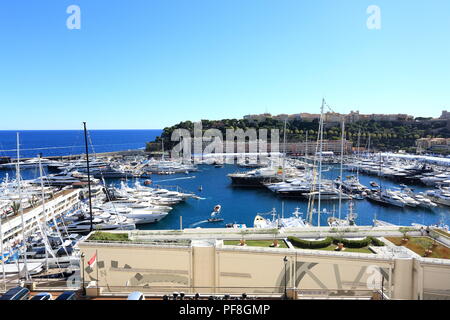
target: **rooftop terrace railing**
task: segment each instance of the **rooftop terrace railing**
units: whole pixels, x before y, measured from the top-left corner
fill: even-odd
[[[128,241],[122,241],[100,240],[84,240],[83,243],[88,244],[95,244],[101,246],[109,246],[113,245],[122,246],[136,246],[157,247],[180,248],[190,248],[190,243],[182,242],[177,243],[173,242],[155,241],[136,241],[132,240]]]

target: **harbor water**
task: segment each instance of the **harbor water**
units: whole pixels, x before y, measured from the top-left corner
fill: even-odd
[[[227,174],[247,170],[233,165],[225,165],[221,169],[208,165],[199,165],[199,171],[188,174],[176,174],[168,176],[155,176],[152,183],[164,186],[178,186],[186,191],[194,192],[204,200],[189,199],[184,203],[177,205],[166,218],[156,224],[143,226],[143,229],[176,229],[180,227],[180,216],[182,216],[183,227],[223,227],[228,223],[244,223],[249,227],[253,226],[254,217],[258,213],[269,213],[274,207],[279,215],[290,216],[297,206],[306,218],[308,201],[297,199],[283,199],[267,189],[241,188],[232,186]],[[374,218],[400,225],[411,225],[411,223],[417,223],[425,225],[431,225],[443,222],[448,225],[450,221],[450,212],[448,207],[439,206],[432,210],[420,208],[400,208],[392,206],[384,206],[364,200],[354,200],[354,211],[358,214],[357,225],[372,225]],[[325,207],[330,214],[320,214],[320,226],[327,226],[327,218],[335,211],[334,215],[338,217],[338,201],[321,201],[321,210]],[[225,221],[212,223],[206,222],[216,204],[221,204],[222,217]],[[339,166],[330,166],[328,171],[324,172],[323,176],[328,179],[335,179],[339,174]],[[360,182],[370,187],[369,181],[379,182],[379,177],[360,175]],[[344,218],[348,210],[348,201],[342,201],[341,215]],[[399,186],[395,183],[383,178],[382,185],[387,188]],[[425,186],[410,186],[417,192],[427,190]],[[313,214],[313,225],[318,225],[317,214]],[[129,186],[133,186],[133,181],[128,181]],[[271,218],[270,214],[267,214],[266,218]],[[201,185],[203,191],[198,191]],[[350,171],[344,174],[352,174]]]
[[[253,220],[256,214],[267,214],[263,217],[271,218],[270,212],[274,207],[278,215],[290,216],[296,208],[306,217],[308,201],[304,199],[298,199],[282,198],[265,188],[251,188],[233,187],[227,174],[239,171],[241,172],[249,170],[233,165],[225,165],[220,168],[210,165],[198,165],[199,170],[188,174],[183,173],[167,175],[153,175],[151,188],[157,186],[174,190],[178,187],[180,191],[196,193],[202,199],[189,199],[174,206],[173,210],[162,220],[154,224],[138,225],[139,229],[180,229],[180,216],[182,216],[182,228],[193,228],[197,227],[208,228],[223,227],[228,223],[244,223],[249,227],[253,226]],[[356,225],[372,225],[374,218],[399,225],[411,225],[411,223],[417,223],[425,225],[432,225],[442,223],[450,225],[450,211],[448,207],[440,206],[433,209],[415,208],[407,207],[403,208],[375,203],[365,200],[354,200],[354,211],[358,214]],[[321,200],[321,212],[324,208],[329,212],[320,214],[320,226],[327,226],[327,218],[334,213],[335,217],[339,215],[338,201],[327,201]],[[206,222],[216,204],[220,204],[223,222]],[[339,166],[329,166],[328,171],[322,173],[325,179],[335,179],[339,174]],[[22,170],[22,179],[36,179],[39,175],[38,168]],[[360,182],[369,187],[371,180],[380,183],[380,178],[359,174]],[[392,188],[399,187],[397,183],[383,178],[381,182],[384,188]],[[106,179],[107,185],[119,187],[122,181],[118,179]],[[342,201],[341,217],[344,218],[348,211],[348,201]],[[431,188],[414,184],[411,188],[416,192],[424,191]],[[15,172],[4,170],[0,172],[0,179],[7,174],[13,179]],[[135,184],[136,178],[123,181],[131,187]],[[317,214],[314,214],[312,224],[318,226]],[[138,179],[142,185],[146,179]],[[351,172],[344,172],[344,175],[354,174]],[[314,206],[317,207],[317,198]]]
[[[182,216],[182,228],[209,227],[223,227],[228,223],[243,223],[251,227],[256,214],[268,213],[274,208],[278,214],[288,217],[298,208],[306,219],[308,201],[303,199],[283,199],[267,189],[233,187],[227,174],[239,171],[243,172],[251,169],[240,168],[236,165],[226,165],[219,167],[208,165],[199,165],[197,172],[152,176],[153,186],[157,185],[171,189],[180,188],[180,191],[195,193],[203,199],[189,199],[179,204],[162,220],[154,224],[139,225],[139,229],[180,229],[180,216]],[[364,200],[354,200],[354,211],[358,214],[356,225],[373,225],[373,218],[399,225],[410,225],[414,223],[432,225],[442,223],[450,225],[450,211],[448,207],[440,206],[432,210],[420,208],[386,206]],[[34,157],[41,151],[43,156],[80,154],[84,152],[83,131],[22,131],[21,136],[21,157]],[[146,141],[152,141],[162,130],[93,130],[89,132],[93,144],[89,143],[91,151],[104,152],[143,148]],[[329,212],[320,214],[320,226],[326,226],[328,217],[333,214],[339,216],[338,201],[321,201],[321,210],[325,208]],[[374,181],[386,188],[398,188],[398,183],[382,178],[360,174],[359,177],[362,184],[370,188],[370,181]],[[0,131],[1,150],[14,150],[16,133],[12,131]],[[322,176],[327,179],[335,179],[339,174],[339,166],[326,165]],[[214,207],[220,204],[223,222],[207,222]],[[32,179],[39,177],[39,169],[22,169],[22,179]],[[412,185],[408,187],[417,192],[433,189],[421,185]],[[341,217],[345,219],[348,209],[348,201],[342,201]],[[9,170],[0,170],[0,180],[8,174],[13,179],[16,172]],[[108,185],[120,186],[121,180],[107,180]],[[15,157],[15,151],[2,151],[0,155]],[[318,226],[318,215],[314,214],[312,224]],[[135,179],[125,181],[132,187]],[[344,176],[354,174],[351,172],[344,172]],[[145,179],[140,179],[142,184]],[[272,217],[268,214],[267,219]]]

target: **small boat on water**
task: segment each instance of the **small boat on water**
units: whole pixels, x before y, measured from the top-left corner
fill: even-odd
[[[224,220],[224,219],[219,217],[221,210],[221,205],[216,205],[211,213],[211,218],[210,218],[206,221],[211,222],[220,222]]]
[[[376,182],[372,181],[371,180],[370,185],[375,188],[379,188],[379,186]]]

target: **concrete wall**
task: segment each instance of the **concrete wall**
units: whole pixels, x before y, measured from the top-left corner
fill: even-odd
[[[450,299],[450,262],[440,259],[430,259],[412,255],[402,257],[388,256],[380,254],[370,254],[272,248],[223,246],[221,241],[205,241],[193,240],[191,246],[157,245],[130,243],[117,243],[83,242],[78,245],[84,254],[85,281],[99,281],[99,286],[109,292],[129,292],[138,290],[160,294],[181,291],[188,293],[220,293],[239,294],[245,292],[249,294],[276,295],[283,294],[285,289],[295,289],[301,294],[307,295],[310,291],[327,293],[339,291],[339,295],[358,295],[380,289],[383,282],[383,291],[392,299]],[[97,252],[97,263],[91,267],[86,264]]]
[[[285,287],[303,290],[368,290],[368,284],[376,282],[375,289],[379,289],[381,281],[374,278],[374,269],[379,268],[386,280],[385,287],[388,287],[394,263],[368,254],[315,254],[310,252],[292,249],[256,248],[249,247],[245,248],[223,247],[219,246],[165,247],[155,245],[103,244],[92,242],[84,242],[79,245],[85,256],[85,281],[96,281],[98,275],[99,285],[110,291],[128,292],[146,286],[148,291],[169,293],[174,291],[213,293],[282,294]],[[87,261],[96,253],[98,253],[96,265],[92,268],[87,265]],[[284,257],[288,260],[285,266]]]
[[[99,285],[103,287],[109,287],[111,291],[133,291],[131,287],[140,287],[147,286],[157,288],[161,288],[160,292],[166,291],[169,292],[174,291],[168,287],[187,288],[191,286],[192,280],[192,257],[191,248],[187,247],[168,247],[157,246],[96,244],[98,245],[80,245],[82,252],[85,256],[84,260],[85,274],[85,281],[98,281]],[[97,253],[97,262],[92,268],[88,265],[88,261]]]
[[[348,259],[348,255],[336,256],[304,255],[298,250],[277,250],[281,252],[257,252],[246,250],[237,250],[223,249],[217,251],[218,281],[219,292],[226,293],[232,287],[238,287],[237,289],[253,287],[253,293],[283,293],[285,285],[289,288],[296,288],[300,290],[320,290],[325,291],[346,290],[368,290],[367,282],[371,284],[376,280],[376,290],[380,287],[381,283],[380,279],[372,279],[376,268],[381,271],[385,276],[387,284],[392,264],[385,261],[366,259],[362,258]],[[283,260],[286,255],[287,260],[286,268]]]
[[[214,246],[203,246],[199,247],[193,247],[192,255],[193,263],[193,270],[192,275],[193,277],[192,290],[196,292],[212,293],[216,291],[215,272],[215,250]]]

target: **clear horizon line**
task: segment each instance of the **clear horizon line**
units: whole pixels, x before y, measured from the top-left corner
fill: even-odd
[[[0,130],[0,132],[9,131],[15,132],[18,131],[83,131],[84,129],[82,128],[80,129],[6,129]],[[122,131],[129,130],[141,131],[150,130],[163,130],[162,128],[160,129],[89,129],[88,127],[88,131],[96,130],[98,131],[102,131],[117,130],[115,131],[124,130]]]

